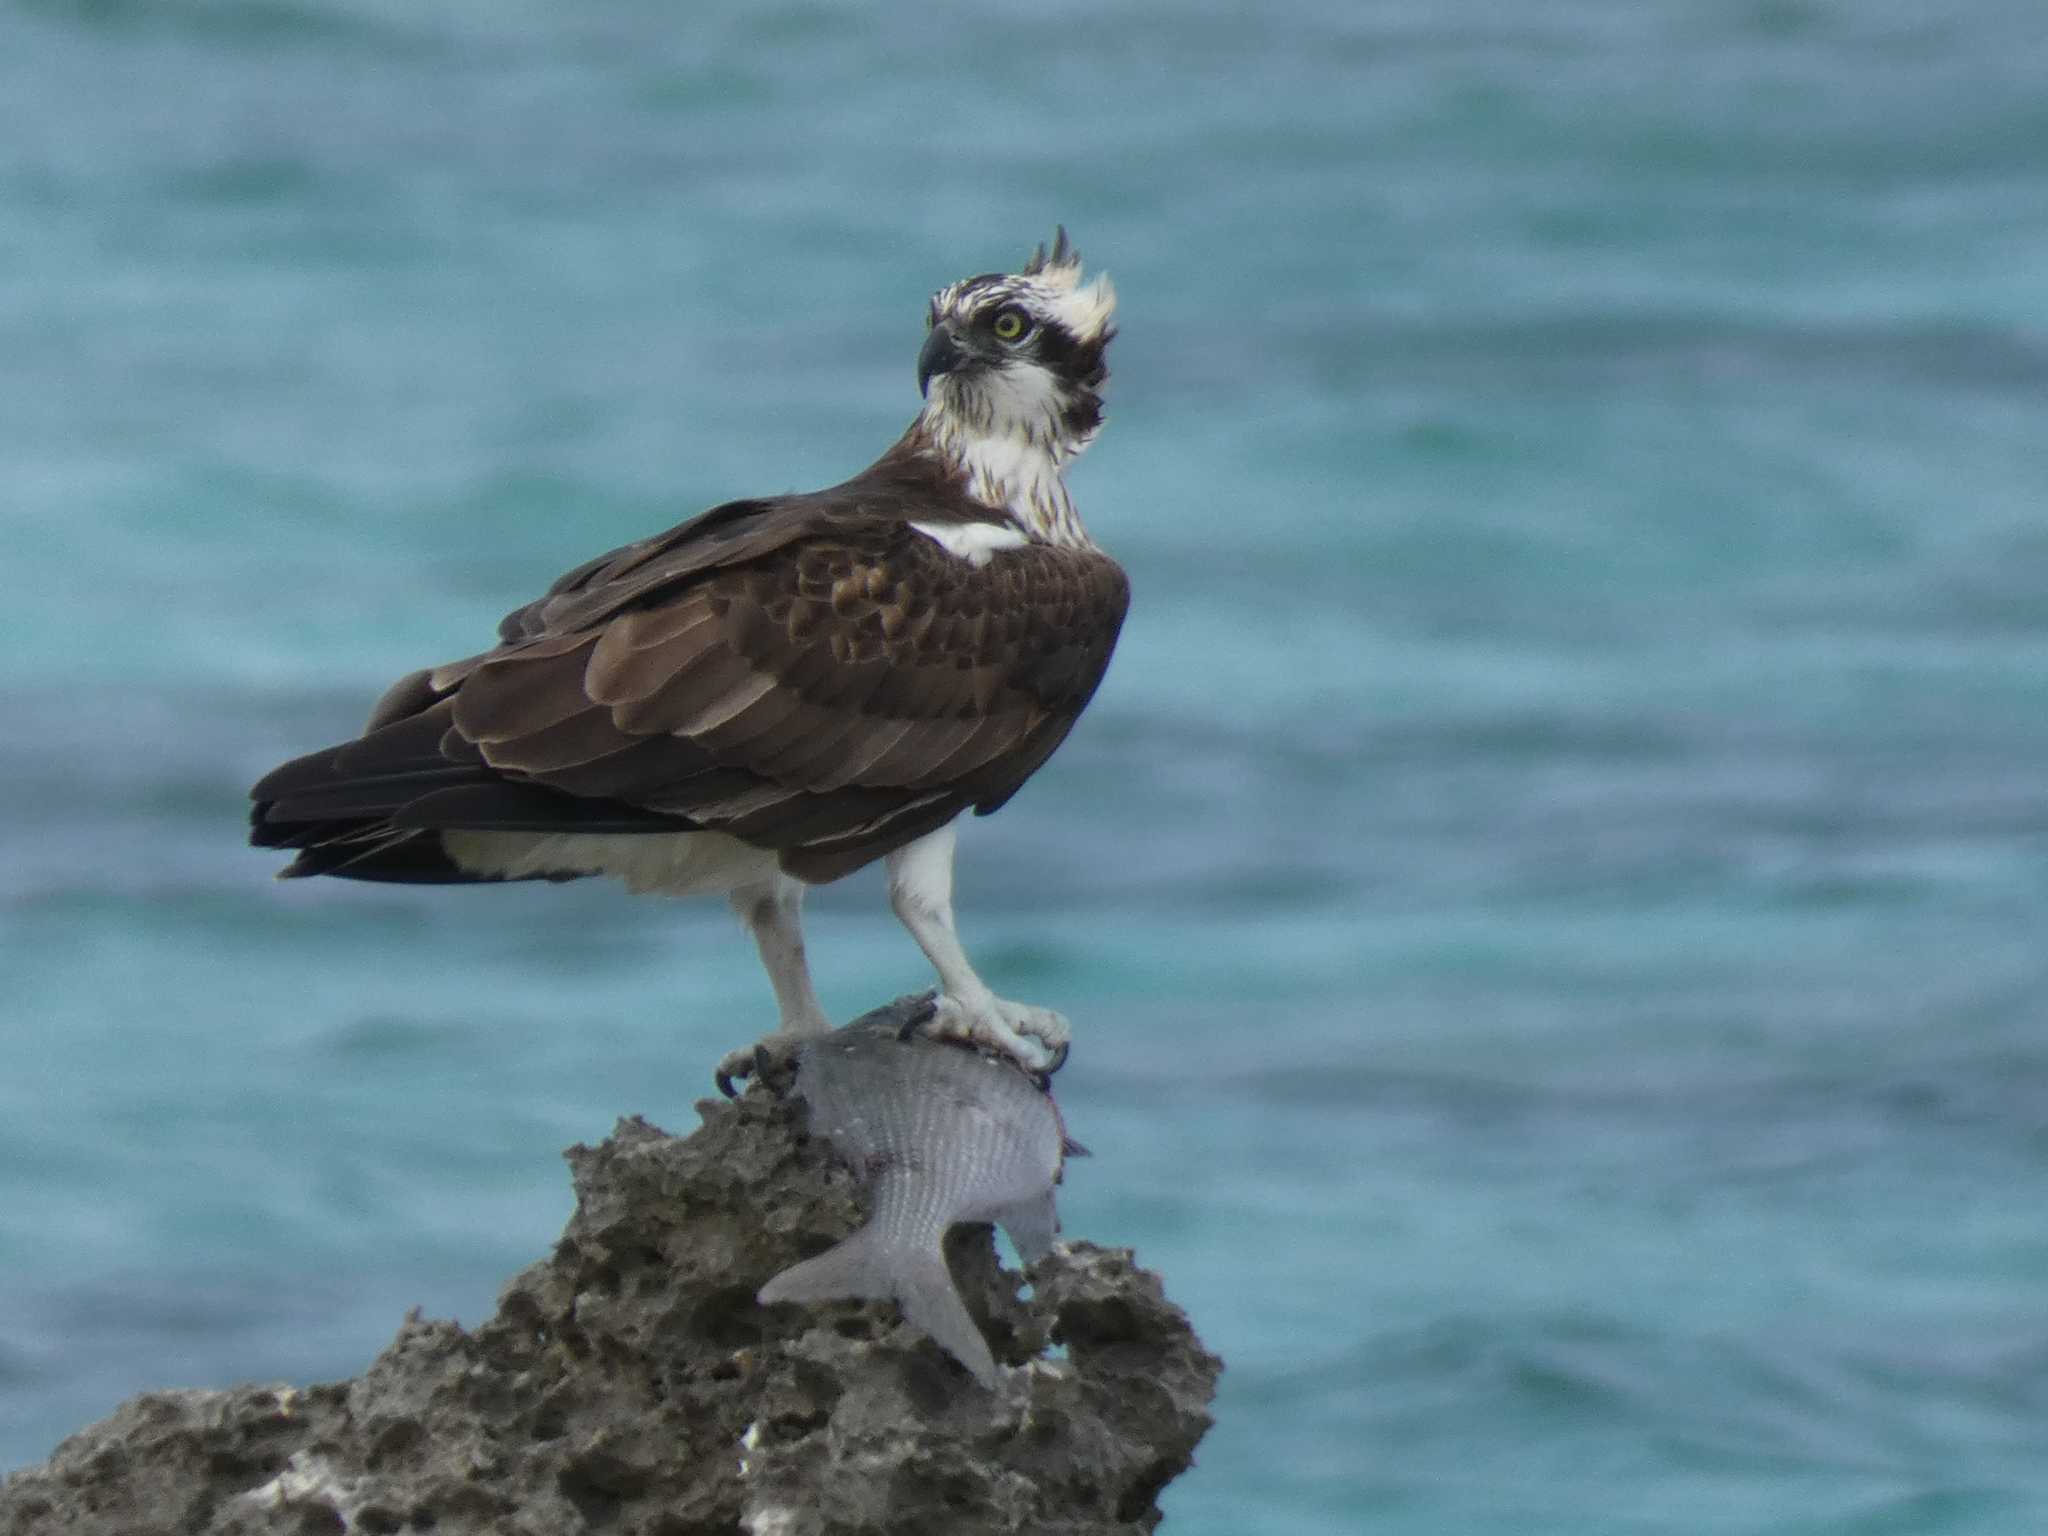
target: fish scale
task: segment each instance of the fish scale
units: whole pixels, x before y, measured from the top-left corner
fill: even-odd
[[[1049,1094],[1015,1065],[968,1047],[918,1034],[905,1039],[896,1023],[859,1021],[801,1048],[794,1091],[807,1105],[811,1133],[826,1138],[868,1186],[872,1208],[867,1223],[836,1247],[776,1275],[757,1294],[763,1304],[849,1298],[894,1299],[908,1321],[950,1353],[985,1386],[995,1385],[998,1368],[946,1269],[942,1240],[953,1224],[991,1220],[1003,1226],[1027,1264],[1046,1255],[1058,1226],[1054,1197],[1067,1145],[1060,1116]]]

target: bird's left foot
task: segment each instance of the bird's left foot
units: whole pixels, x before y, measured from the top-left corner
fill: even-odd
[[[1067,1019],[1057,1011],[1009,1001],[990,995],[978,1001],[964,1000],[942,992],[933,997],[931,1017],[920,1024],[924,1032],[936,1038],[958,1041],[1006,1055],[1034,1076],[1044,1077],[1058,1070],[1068,1054],[1071,1031]]]
[[[817,1031],[776,1030],[752,1045],[728,1052],[719,1062],[714,1073],[714,1082],[726,1098],[738,1098],[735,1080],[755,1079],[774,1087],[794,1068],[796,1051],[808,1041],[817,1038]]]

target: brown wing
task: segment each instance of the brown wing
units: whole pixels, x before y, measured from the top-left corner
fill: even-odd
[[[785,868],[810,880],[832,879],[974,807],[986,812],[1004,803],[1059,745],[1102,678],[1128,602],[1122,570],[1102,554],[1033,545],[1002,551],[977,569],[894,517],[883,521],[859,499],[807,505],[797,497],[783,503],[737,503],[568,573],[545,597],[508,617],[498,650],[401,681],[380,704],[362,741],[285,766],[256,787],[259,842],[315,847],[314,822],[344,826],[353,840],[456,827],[531,830],[721,830],[780,852]],[[933,506],[931,515],[958,522],[957,509]],[[303,872],[340,871],[329,856]]]
[[[521,783],[676,817],[779,850],[792,872],[819,879],[842,873],[974,806],[990,810],[1007,800],[1062,740],[1103,676],[1128,600],[1123,572],[1103,555],[1038,546],[1002,552],[977,570],[904,524],[819,531],[765,555],[701,572],[654,600],[627,604],[590,627],[546,632],[482,660],[455,683],[449,726],[498,773]]]

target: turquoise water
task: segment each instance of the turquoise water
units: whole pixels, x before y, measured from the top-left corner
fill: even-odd
[[[635,901],[606,886],[454,892],[279,885],[241,839],[244,786],[279,759],[351,730],[392,675],[465,651],[566,565],[730,496],[828,483],[863,465],[908,419],[925,296],[944,280],[1013,262],[1060,218],[1124,293],[1110,428],[1073,477],[1083,514],[1134,577],[1133,620],[1091,717],[1031,789],[963,842],[962,923],[995,985],[1076,1020],[1062,1101],[1088,1145],[1062,1200],[1073,1233],[1138,1248],[1230,1364],[1199,1467],[1167,1493],[1168,1530],[1193,1533],[2019,1533],[2048,1526],[2048,30],[2034,1],[1895,2],[979,6],[885,18],[845,8],[279,0],[41,0],[0,10],[0,483],[6,498],[0,698],[0,1467],[26,1462],[139,1388],[356,1372],[412,1305],[474,1323],[568,1212],[558,1149],[632,1111],[686,1129],[712,1059],[768,1022],[766,985],[722,908]],[[868,872],[815,900],[811,954],[828,1007],[848,1016],[926,979]]]

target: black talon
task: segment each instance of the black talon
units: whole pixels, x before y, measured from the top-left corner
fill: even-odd
[[[908,1042],[919,1028],[936,1015],[936,993],[925,993],[911,1000],[911,1007],[904,1023],[898,1028],[897,1039],[902,1042]]]
[[[1046,1080],[1048,1087],[1051,1076],[1062,1068],[1068,1059],[1069,1051],[1069,1043],[1063,1042],[1055,1048],[1052,1061],[1043,1070],[1041,1077]]]
[[[720,1091],[729,1099],[737,1099],[741,1092],[733,1087],[735,1077],[761,1082],[772,1091],[781,1094],[783,1086],[779,1079],[784,1075],[785,1063],[767,1041],[756,1043],[751,1052],[751,1064],[734,1074],[721,1069],[715,1072],[714,1080]],[[794,1072],[796,1064],[793,1054],[786,1064],[788,1071]]]

